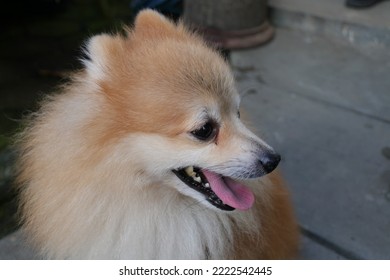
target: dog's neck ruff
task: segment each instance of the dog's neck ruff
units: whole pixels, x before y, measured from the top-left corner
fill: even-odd
[[[44,241],[48,246],[43,250],[47,257],[57,259],[225,259],[232,255],[232,244],[234,244],[234,229],[238,225],[243,232],[255,232],[254,226],[258,226],[251,211],[237,211],[229,212],[208,208],[192,199],[181,194],[168,186],[161,186],[155,185],[136,191],[112,195],[109,199],[105,198],[100,201],[96,201],[97,197],[84,191],[76,196],[82,195],[85,208],[79,210],[82,217],[89,217],[88,221],[75,221],[71,227],[66,227],[65,223],[57,222],[56,231],[67,232],[61,239],[56,239],[56,234],[48,235],[55,238]],[[69,211],[69,209],[60,209],[55,211]],[[94,192],[93,187],[87,191]]]

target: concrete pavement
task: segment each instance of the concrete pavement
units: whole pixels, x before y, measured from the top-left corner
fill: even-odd
[[[352,45],[294,31],[278,30],[276,38],[272,43],[264,47],[245,51],[235,52],[232,57],[232,63],[236,73],[240,90],[248,93],[242,104],[249,112],[258,130],[283,156],[282,168],[290,184],[299,220],[306,237],[303,247],[303,253],[306,258],[339,258],[390,259],[390,163],[387,152],[390,146],[390,81],[387,76],[390,71],[390,55],[382,48],[355,49]],[[323,249],[312,249],[319,246]]]

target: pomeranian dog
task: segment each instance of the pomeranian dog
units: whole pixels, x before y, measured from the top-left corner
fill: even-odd
[[[45,99],[40,110],[29,119],[27,126],[18,138],[19,154],[19,173],[22,225],[31,242],[45,258],[62,259],[279,259],[294,258],[297,251],[298,229],[293,213],[288,193],[276,171],[269,175],[263,176],[274,170],[280,161],[280,156],[241,122],[239,111],[240,97],[235,87],[232,73],[224,59],[198,36],[184,27],[182,23],[176,24],[154,11],[146,10],[138,14],[133,28],[125,28],[122,34],[112,35],[104,34],[93,37],[87,42],[84,66],[60,92]]]

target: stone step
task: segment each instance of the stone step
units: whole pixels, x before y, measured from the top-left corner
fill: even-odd
[[[325,1],[317,0],[269,0],[269,5],[271,8],[271,20],[276,26],[313,32],[321,35],[334,37],[345,40],[351,43],[364,46],[371,45],[386,47],[390,46],[390,1],[384,1],[371,8],[365,9],[352,9],[345,6],[344,1],[340,0],[329,0]]]

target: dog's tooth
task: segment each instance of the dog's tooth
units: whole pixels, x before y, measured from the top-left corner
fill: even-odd
[[[192,173],[193,171],[193,166],[187,166],[189,167],[185,168],[185,171],[188,173]]]
[[[202,180],[201,179],[199,176],[195,176],[197,177],[193,177],[194,180],[200,183],[201,183]]]
[[[205,186],[207,188],[211,187],[210,186],[210,184],[209,183],[205,183],[204,187]]]
[[[185,171],[189,176],[193,176],[194,174],[193,166],[188,166],[185,170]]]

